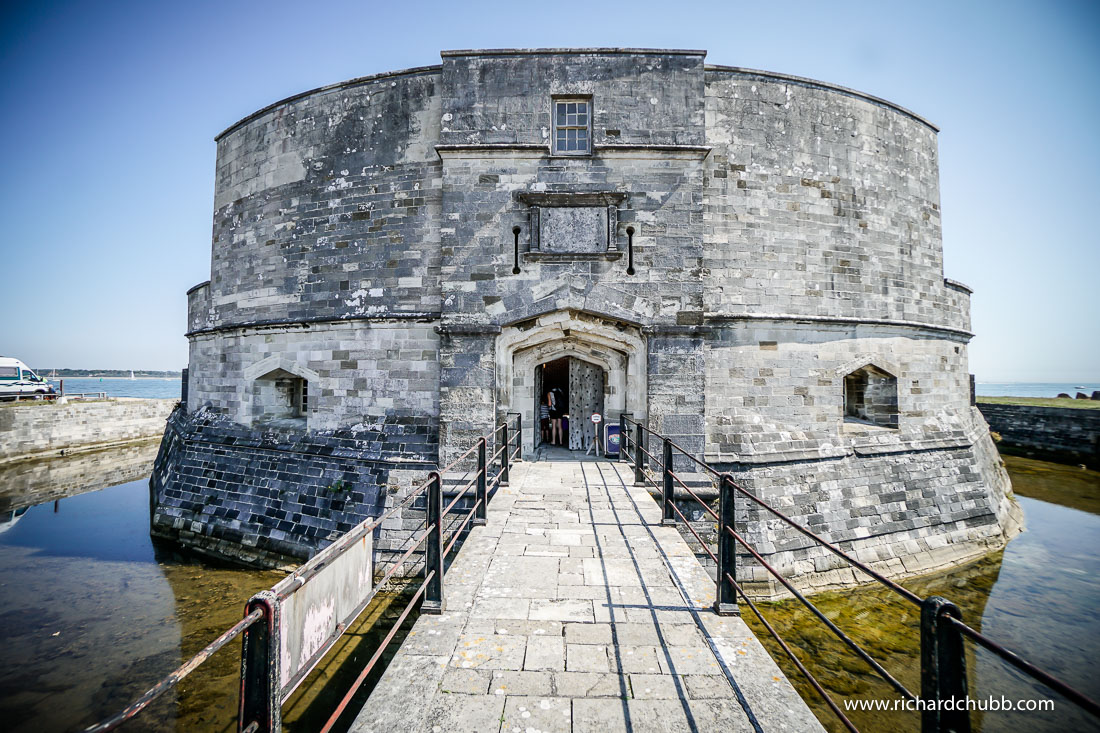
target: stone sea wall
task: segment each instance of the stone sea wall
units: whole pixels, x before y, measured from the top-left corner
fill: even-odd
[[[46,459],[8,462],[0,466],[0,515],[23,508],[58,500],[86,492],[142,479],[148,476],[158,451],[158,437],[121,446]]]
[[[972,411],[970,429],[961,431],[953,442],[945,440],[936,448],[929,443],[882,442],[875,448],[865,441],[846,444],[829,457],[796,459],[766,463],[718,463],[714,468],[731,473],[740,486],[797,522],[887,576],[896,578],[921,575],[970,561],[998,549],[1022,529],[1022,514],[1012,498],[1010,481],[977,410]],[[740,533],[776,568],[803,589],[815,592],[864,583],[868,578],[813,541],[783,523],[753,501],[738,496],[736,518]],[[783,598],[787,593],[748,552],[738,548],[738,576],[747,591],[763,598]],[[696,531],[712,546],[718,542],[714,520],[685,492],[677,494],[677,503]],[[717,511],[719,494],[709,477],[697,474],[687,480],[696,494]],[[685,526],[679,528],[702,562],[713,570],[713,564]]]
[[[249,429],[206,409],[190,414],[178,409],[170,417],[150,481],[154,502],[152,535],[184,544],[194,551],[251,566],[287,569],[302,562],[365,519],[378,516],[402,500],[423,481],[434,466],[437,449],[435,419],[406,420],[400,425],[383,422],[347,430],[301,432],[293,429]],[[395,558],[424,527],[424,496],[390,517],[375,535],[376,562],[384,564]],[[419,557],[415,555],[399,575],[417,572]]]
[[[170,399],[149,399],[116,398],[102,401],[70,401],[62,404],[51,402],[38,402],[7,405],[0,408],[0,463],[26,459],[51,457],[77,451],[94,450],[157,437],[164,433],[165,421],[178,400]]]
[[[1065,463],[1083,463],[1094,469],[1100,468],[1100,410],[997,404],[979,402],[978,406],[992,430],[1001,436],[999,447],[1009,452],[1025,455],[1034,455]]]

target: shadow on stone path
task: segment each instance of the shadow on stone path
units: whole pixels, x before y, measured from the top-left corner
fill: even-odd
[[[490,731],[496,733],[539,731],[820,731],[822,727],[739,617],[717,617],[708,607],[713,601],[713,583],[674,527],[660,527],[660,510],[644,488],[625,484],[632,472],[613,462],[559,462],[518,463],[512,470],[512,486],[502,487],[490,506],[488,527],[474,528],[445,576],[446,613],[420,617],[350,730],[359,732],[420,731]]]

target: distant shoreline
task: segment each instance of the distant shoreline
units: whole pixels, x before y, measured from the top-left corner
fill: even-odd
[[[118,380],[123,381],[137,381],[146,380],[169,381],[176,381],[182,378],[179,375],[170,377],[147,377],[143,376],[134,378],[126,377],[106,376],[90,375],[88,376],[71,376],[43,377],[49,380],[76,379]]]

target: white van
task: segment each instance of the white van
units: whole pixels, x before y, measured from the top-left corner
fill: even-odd
[[[38,376],[20,360],[8,357],[0,357],[0,401],[12,401],[21,397],[44,398],[48,395],[55,395],[56,393],[52,385]]]

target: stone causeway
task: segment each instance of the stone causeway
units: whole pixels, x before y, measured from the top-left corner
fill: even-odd
[[[610,462],[524,462],[512,467],[511,485],[500,488],[489,506],[487,526],[474,528],[446,574],[444,614],[420,616],[352,726],[355,733],[426,732],[627,731],[821,731],[821,725],[740,617],[718,617],[711,609],[715,585],[675,527],[660,526],[660,508],[643,487],[634,487],[630,466]]]

